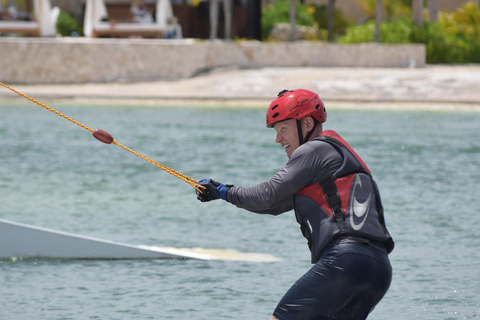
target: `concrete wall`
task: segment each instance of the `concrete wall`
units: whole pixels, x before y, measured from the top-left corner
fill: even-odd
[[[255,68],[284,66],[285,67],[392,67],[397,68],[425,66],[425,45],[390,45],[370,44],[348,45],[306,42],[284,43],[263,43],[251,41],[241,42],[215,42],[187,40],[98,39],[74,38],[42,39],[38,38],[0,38],[0,81],[7,83],[34,84],[75,83],[129,81],[147,81],[151,80],[188,78],[207,70],[223,67]]]

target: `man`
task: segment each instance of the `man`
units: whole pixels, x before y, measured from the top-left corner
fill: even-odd
[[[269,180],[253,187],[240,187],[222,184],[210,179],[200,180],[200,184],[206,187],[204,192],[197,192],[198,199],[203,202],[221,198],[239,207],[256,213],[277,215],[293,209],[303,234],[308,241],[313,267],[292,286],[278,304],[270,320],[313,319],[366,319],[370,312],[386,293],[391,283],[392,271],[388,256],[393,249],[394,243],[386,228],[383,213],[383,208],[377,186],[364,162],[342,138],[333,131],[323,131],[322,123],[326,121],[327,114],[323,103],[316,93],[306,90],[283,90],[270,105],[267,114],[267,127],[272,127],[277,131],[276,142],[283,146],[289,159],[286,165]]]

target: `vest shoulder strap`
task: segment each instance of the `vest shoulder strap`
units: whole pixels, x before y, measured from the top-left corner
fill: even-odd
[[[332,211],[332,214],[340,232],[342,232],[346,229],[345,222],[345,214],[342,207],[340,197],[337,188],[333,179],[326,179],[319,183],[325,196],[326,200]]]

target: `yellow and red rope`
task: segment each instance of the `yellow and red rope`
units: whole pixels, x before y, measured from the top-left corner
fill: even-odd
[[[105,143],[110,144],[110,143],[118,146],[128,151],[150,163],[158,167],[168,173],[187,183],[193,187],[200,192],[205,188],[197,183],[199,182],[168,167],[161,164],[131,149],[121,144],[112,138],[109,134],[104,131],[100,130],[94,130],[83,124],[38,101],[20,92],[1,82],[0,81],[0,85],[27,99],[36,104],[52,112],[77,125],[93,133],[93,136],[97,139]]]

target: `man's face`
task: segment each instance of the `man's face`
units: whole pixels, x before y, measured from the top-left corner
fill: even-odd
[[[277,133],[275,142],[280,144],[284,148],[288,158],[290,158],[291,154],[300,146],[299,142],[297,125],[295,119],[289,119],[275,124],[274,127]]]

